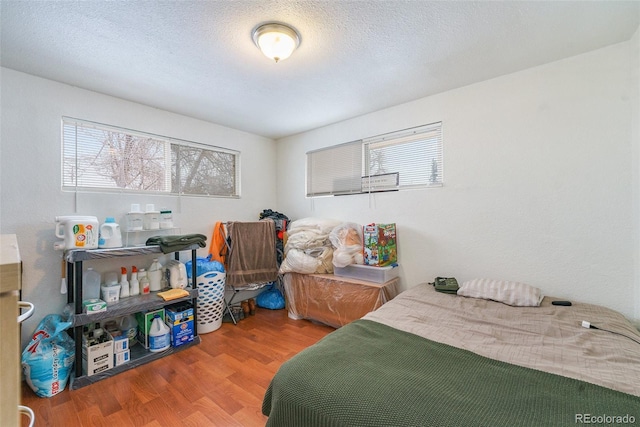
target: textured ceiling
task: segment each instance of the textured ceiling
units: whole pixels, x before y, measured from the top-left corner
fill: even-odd
[[[430,95],[628,40],[640,24],[640,1],[490,1],[470,2],[378,0],[344,1],[222,0],[142,1],[1,1],[1,66],[272,138],[283,137]],[[274,20],[289,23],[301,33],[302,43],[289,59],[276,64],[264,57],[253,44],[250,31],[261,23]]]

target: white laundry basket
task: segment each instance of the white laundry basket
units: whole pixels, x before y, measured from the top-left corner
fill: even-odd
[[[223,316],[226,272],[208,272],[196,278],[198,292],[197,303],[197,330],[198,334],[209,333],[221,328]]]

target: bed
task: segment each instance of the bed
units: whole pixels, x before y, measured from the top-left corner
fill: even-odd
[[[262,411],[268,418],[267,426],[553,426],[584,424],[612,425],[640,423],[640,333],[620,313],[595,305],[575,303],[571,306],[552,306],[553,297],[544,297],[537,307],[514,307],[495,301],[438,292],[430,284],[420,284],[402,293],[375,311],[335,331],[283,364],[272,380],[264,397]],[[588,321],[599,329],[586,329],[581,321]]]

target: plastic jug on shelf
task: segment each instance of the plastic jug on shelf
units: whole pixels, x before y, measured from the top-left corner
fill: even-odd
[[[184,290],[188,284],[188,279],[185,265],[179,261],[175,260],[172,260],[166,263],[165,269],[165,273],[166,279],[171,288],[175,289],[179,288]]]
[[[118,248],[123,246],[122,241],[122,236],[120,228],[113,217],[107,217],[104,223],[100,226],[99,231],[99,239],[98,248]]]
[[[169,348],[171,344],[170,339],[170,330],[168,326],[163,322],[159,315],[155,315],[150,328],[149,333],[149,351],[154,352],[158,352],[163,351]]]
[[[94,299],[100,299],[100,288],[101,278],[100,273],[96,272],[93,268],[88,268],[86,272],[83,273],[82,290],[83,300]]]
[[[93,249],[98,248],[99,228],[99,222],[95,216],[55,216],[55,234],[57,238],[65,239],[61,242],[54,242],[54,250],[89,249]]]
[[[127,335],[129,342],[129,348],[136,344],[136,339],[138,324],[134,316],[132,315],[128,315],[120,318],[119,328],[123,335]]]
[[[162,267],[157,258],[154,258],[153,262],[147,271],[147,275],[149,279],[150,285],[150,292],[159,292],[162,288]]]

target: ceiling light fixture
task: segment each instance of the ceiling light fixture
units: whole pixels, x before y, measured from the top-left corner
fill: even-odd
[[[264,55],[273,60],[277,63],[281,60],[288,58],[300,44],[300,37],[297,31],[293,28],[287,25],[271,22],[259,26],[253,31],[252,36],[254,42],[258,48],[262,51]]]

